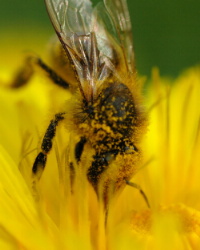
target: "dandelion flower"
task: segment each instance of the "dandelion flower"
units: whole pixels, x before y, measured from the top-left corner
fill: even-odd
[[[174,81],[160,77],[157,70],[153,70],[152,79],[146,90],[146,105],[148,109],[149,122],[148,131],[143,142],[143,162],[140,171],[134,176],[132,181],[138,183],[144,190],[152,206],[148,209],[143,199],[136,190],[128,186],[116,197],[112,199],[107,217],[107,221],[105,225],[105,212],[102,204],[97,199],[95,193],[88,183],[84,174],[78,170],[73,192],[70,191],[70,180],[69,171],[65,166],[64,152],[69,144],[69,135],[63,127],[59,128],[54,148],[49,157],[48,163],[43,175],[37,187],[37,198],[32,188],[31,170],[34,159],[37,153],[37,149],[50,117],[59,106],[59,100],[55,96],[62,96],[63,92],[45,81],[39,76],[35,76],[29,85],[18,90],[10,90],[0,89],[1,107],[0,128],[1,132],[0,165],[0,248],[5,249],[105,249],[199,249],[200,243],[200,203],[198,197],[200,190],[199,180],[200,174],[199,162],[200,146],[199,130],[200,100],[200,69],[196,67],[187,71]]]

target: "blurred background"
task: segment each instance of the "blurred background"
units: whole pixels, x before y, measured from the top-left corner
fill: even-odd
[[[157,66],[159,67],[161,75],[175,77],[186,68],[200,64],[200,0],[176,0],[172,1],[166,0],[155,0],[151,1],[143,0],[128,0],[128,4],[130,12],[133,29],[135,53],[136,55],[136,64],[140,74],[150,76],[152,67]],[[7,66],[15,68],[24,51],[35,51],[38,55],[43,55],[48,41],[51,36],[54,32],[45,9],[45,5],[43,0],[9,0],[5,1],[1,1],[0,16],[0,70]]]

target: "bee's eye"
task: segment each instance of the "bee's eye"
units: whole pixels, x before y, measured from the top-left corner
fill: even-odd
[[[114,152],[109,152],[98,155],[95,155],[94,157],[96,165],[97,164],[103,166],[103,165],[107,165],[116,158],[116,156],[118,153],[118,151],[112,151]]]
[[[133,145],[134,146],[126,147],[124,149],[124,153],[127,154],[132,154],[138,151],[138,149]]]
[[[113,150],[113,151],[106,153],[104,157],[102,157],[102,161],[104,161],[108,163],[111,163],[114,159],[115,161],[115,159],[118,153],[119,154],[120,152],[118,150]],[[129,146],[128,148],[128,146],[124,147],[123,151],[121,151],[121,153],[125,154],[133,154],[139,150],[133,145]]]
[[[107,162],[108,163],[109,163],[115,159],[116,157],[116,155],[112,153],[107,153],[105,157],[105,158]]]

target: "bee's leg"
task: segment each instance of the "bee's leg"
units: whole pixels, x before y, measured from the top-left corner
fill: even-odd
[[[32,170],[33,176],[38,180],[40,179],[45,167],[47,158],[47,154],[49,153],[52,148],[52,141],[56,133],[56,128],[58,125],[59,121],[63,120],[64,118],[64,114],[66,113],[60,113],[56,114],[54,119],[52,119],[47,129],[43,139],[41,147],[41,151],[37,156],[33,165]]]
[[[52,69],[48,66],[39,58],[37,58],[36,62],[38,66],[39,66],[46,72],[53,82],[54,83],[59,86],[65,89],[68,89],[70,85]]]
[[[80,141],[76,144],[75,149],[75,156],[77,163],[80,162],[82,153],[83,153],[84,146],[87,141],[88,140],[84,137],[81,137]]]
[[[68,89],[70,85],[62,78],[52,69],[43,62],[39,57],[33,56],[28,56],[25,60],[22,66],[16,73],[14,77],[9,86],[12,88],[18,88],[23,86],[28,83],[28,82],[31,78],[33,75],[35,71],[35,67],[33,66],[39,66],[48,76],[52,81],[54,83],[59,86],[63,88]]]
[[[32,57],[28,56],[30,57],[26,57],[22,65],[17,70],[15,73],[13,78],[9,84],[8,87],[13,88],[19,88],[27,84],[28,82],[32,77],[34,73],[34,69],[32,61]]]
[[[148,208],[150,208],[150,205],[148,199],[146,195],[139,185],[134,183],[127,180],[125,180],[126,184],[139,190],[140,193],[144,199],[146,204],[147,204]]]

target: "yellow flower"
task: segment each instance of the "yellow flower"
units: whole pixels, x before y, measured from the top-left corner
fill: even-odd
[[[200,249],[200,202],[198,198],[200,190],[199,180],[200,174],[200,162],[199,158],[200,150],[199,125],[200,104],[200,68],[194,68],[189,70],[174,81],[160,78],[157,70],[153,70],[152,79],[145,91],[149,120],[148,130],[143,143],[143,160],[140,171],[131,180],[140,185],[145,192],[152,208],[148,208],[138,191],[128,186],[116,197],[112,201],[109,207],[106,224],[104,206],[97,199],[95,193],[86,180],[86,175],[81,172],[81,168],[77,170],[73,193],[70,189],[70,172],[66,167],[65,151],[69,148],[69,135],[64,127],[59,127],[53,151],[49,154],[48,162],[41,180],[34,189],[31,173],[31,168],[45,130],[53,114],[59,111],[62,101],[68,98],[66,92],[55,87],[40,76],[35,76],[27,86],[17,90],[0,89],[0,105],[1,109],[0,126],[0,141],[1,145],[0,154],[0,249],[26,249],[30,250],[49,249],[107,249],[112,250],[139,249]]]

